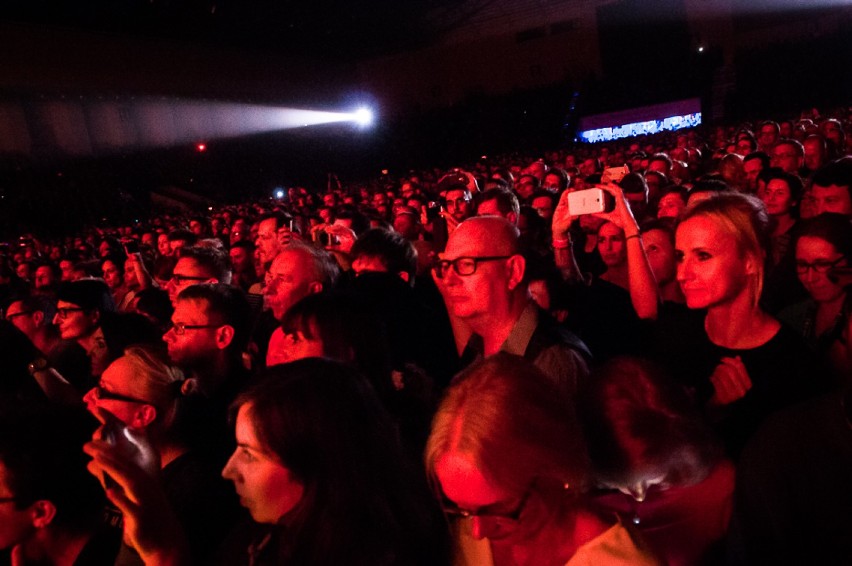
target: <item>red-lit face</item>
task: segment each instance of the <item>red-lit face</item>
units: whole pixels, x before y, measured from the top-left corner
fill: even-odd
[[[301,299],[312,293],[321,290],[321,285],[317,280],[310,257],[304,252],[285,248],[273,261],[266,275],[266,285],[264,289],[264,298],[267,305],[272,311],[276,319],[280,320],[288,309]]]
[[[58,326],[61,338],[65,340],[77,339],[89,336],[93,333],[97,326],[97,315],[95,311],[84,311],[77,305],[60,300],[57,303],[57,313],[54,318],[54,324]]]
[[[648,260],[655,278],[659,285],[664,285],[674,281],[676,269],[674,246],[670,239],[669,235],[662,230],[652,229],[642,234],[645,249]]]
[[[720,228],[712,219],[702,216],[697,216],[684,221],[678,226],[676,234],[676,255],[678,259],[677,276],[689,308],[708,308],[731,303],[748,293],[748,271],[753,270],[753,262],[748,260],[739,252],[737,242],[733,235]]]
[[[774,146],[771,161],[771,166],[780,168],[787,173],[796,174],[803,164],[803,157],[798,154],[795,146],[784,143]]]
[[[623,265],[626,261],[626,253],[624,235],[623,231],[611,222],[607,222],[599,229],[597,246],[602,259],[609,269]]]
[[[776,216],[789,214],[796,203],[793,199],[790,189],[786,181],[779,179],[771,179],[765,187],[758,192],[758,196],[763,200],[769,215]]]
[[[446,453],[435,462],[435,473],[442,492],[452,505],[473,515],[470,519],[471,534],[476,540],[485,539],[494,542],[509,544],[518,541],[527,534],[523,528],[523,518],[518,523],[499,520],[496,516],[514,513],[524,502],[524,496],[511,494],[490,482],[483,474],[468,454],[453,450]]]
[[[679,218],[687,206],[682,197],[679,193],[673,192],[665,195],[661,198],[658,204],[657,214],[658,218]]]
[[[817,302],[830,302],[843,296],[845,292],[842,286],[831,280],[827,271],[823,273],[817,270],[822,266],[832,265],[843,257],[832,244],[821,238],[810,236],[803,236],[798,241],[796,247],[796,258],[798,278],[812,298]],[[837,265],[846,265],[846,261],[840,261]]]
[[[122,286],[123,282],[123,273],[113,261],[109,260],[102,263],[102,271],[104,280],[112,291]]]
[[[205,364],[216,353],[220,350],[217,340],[218,327],[186,329],[183,335],[178,335],[172,327],[162,336],[168,348],[169,357],[175,365],[186,367],[194,367]],[[213,320],[208,313],[206,300],[182,299],[177,301],[171,320],[174,325],[206,326],[213,324],[217,324],[218,320]]]
[[[269,218],[259,223],[257,238],[255,243],[259,252],[260,260],[264,263],[269,263],[274,259],[281,249],[277,233],[277,224],[275,218]]]
[[[232,481],[242,506],[247,508],[255,522],[265,524],[277,524],[281,518],[294,508],[302,499],[304,487],[274,453],[260,442],[251,414],[251,404],[244,404],[239,409],[236,421],[236,435],[237,447],[221,473],[224,478]]]
[[[460,222],[471,216],[472,204],[470,194],[463,190],[452,190],[447,192],[446,197],[446,206],[447,212],[453,216],[453,218]]]
[[[443,279],[435,279],[448,309],[453,315],[463,319],[477,319],[497,310],[502,311],[506,309],[510,299],[509,281],[510,275],[506,260],[479,262],[473,275],[460,276],[452,268],[448,269]],[[458,226],[450,237],[441,259],[452,261],[461,257],[488,257],[509,255],[509,246],[494,240],[481,225],[477,223],[477,218]]]
[[[850,197],[849,187],[834,185],[826,186],[812,185],[810,192],[811,204],[815,216],[827,212],[833,212],[852,216],[852,200]]]
[[[7,550],[24,543],[35,535],[38,530],[33,524],[31,506],[19,509],[16,501],[1,501],[0,506],[0,550]],[[11,473],[4,463],[0,460],[0,498],[10,498],[16,496],[11,487],[12,480]]]
[[[750,193],[756,193],[758,176],[763,168],[761,160],[756,158],[743,162],[743,168],[745,176],[746,187]]]

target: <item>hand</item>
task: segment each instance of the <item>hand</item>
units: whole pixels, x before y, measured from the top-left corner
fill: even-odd
[[[348,254],[356,241],[357,237],[353,230],[345,226],[333,224],[331,225],[326,225],[325,230],[328,234],[337,238],[337,243],[328,245],[326,249],[342,252]]]
[[[102,440],[94,440],[84,445],[83,450],[94,459],[88,464],[88,471],[100,479],[107,473],[116,483],[105,489],[107,497],[122,512],[124,520],[124,541],[139,552],[145,563],[177,563],[185,553],[186,544],[181,527],[174,514],[158,479],[159,467],[159,456],[146,437],[144,431],[122,426],[115,446]],[[98,414],[100,420],[111,417]]]
[[[612,223],[621,229],[627,236],[639,233],[638,223],[635,219],[622,189],[616,185],[612,184],[605,184],[598,187],[611,195],[615,202],[615,207],[613,211],[608,213],[597,213],[592,216],[604,219]]]
[[[568,196],[571,191],[566,190],[562,193],[556,206],[552,220],[552,234],[554,239],[563,239],[567,237],[570,227],[576,217],[571,216],[568,204]]]
[[[714,394],[710,400],[710,405],[721,406],[729,404],[738,400],[745,396],[752,386],[751,379],[739,355],[733,358],[723,357],[711,376],[710,379],[714,387]]]
[[[456,220],[454,216],[447,212],[443,211],[439,214],[446,220],[447,230],[448,236],[451,235],[458,226],[460,224],[458,220]]]

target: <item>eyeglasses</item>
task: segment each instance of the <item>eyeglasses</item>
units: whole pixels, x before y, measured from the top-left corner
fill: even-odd
[[[140,399],[115,393],[107,390],[100,385],[96,385],[92,390],[95,398],[99,400],[110,400],[146,404],[151,404],[150,401]]]
[[[837,259],[832,261],[828,260],[817,260],[812,263],[810,263],[803,261],[796,261],[796,270],[798,274],[805,275],[811,268],[817,273],[824,274],[828,272],[839,263],[845,259],[845,256],[842,256]]]
[[[439,260],[435,262],[432,268],[435,272],[436,276],[442,279],[446,276],[449,267],[452,266],[453,271],[460,276],[468,276],[475,273],[479,262],[484,262],[501,260],[511,258],[511,254],[502,256],[493,256],[473,257],[467,256],[457,258],[453,260]]]
[[[225,325],[221,324],[191,325],[183,323],[172,323],[170,328],[172,332],[176,335],[180,336],[184,335],[187,330],[207,329],[212,328],[218,328]]]
[[[64,308],[58,308],[56,311],[57,316],[61,319],[67,319],[69,313],[76,312],[81,312],[87,310],[79,307],[66,307]]]
[[[444,513],[449,516],[462,519],[475,518],[473,517],[490,521],[497,527],[510,528],[516,526],[532,492],[536,481],[533,481],[522,496],[518,504],[513,510],[506,512],[492,510],[502,504],[499,503],[487,506],[474,511],[461,508],[442,493],[441,494],[442,499],[441,504]]]
[[[189,281],[207,281],[210,277],[190,276],[183,275],[177,274],[172,274],[171,281],[176,285],[181,285]]]

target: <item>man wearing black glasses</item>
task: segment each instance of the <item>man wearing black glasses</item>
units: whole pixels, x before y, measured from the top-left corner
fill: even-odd
[[[433,277],[442,295],[452,322],[457,345],[462,352],[463,361],[467,362],[502,351],[525,357],[555,381],[566,394],[573,397],[579,383],[588,373],[587,364],[588,350],[576,336],[560,328],[539,309],[532,300],[524,278],[526,262],[520,251],[518,230],[503,217],[473,217],[460,224],[450,237],[445,251],[433,267]]]
[[[180,250],[178,260],[173,270],[173,276],[166,286],[172,304],[176,306],[176,300],[179,293],[191,285],[203,283],[218,283],[231,284],[232,270],[228,254],[223,251],[209,247],[197,246],[191,246]]]

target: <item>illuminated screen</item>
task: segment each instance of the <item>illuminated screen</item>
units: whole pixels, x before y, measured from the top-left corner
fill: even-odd
[[[699,98],[679,101],[631,109],[612,113],[595,115],[581,118],[579,125],[578,140],[589,143],[594,143],[624,138],[694,127],[703,123]]]

